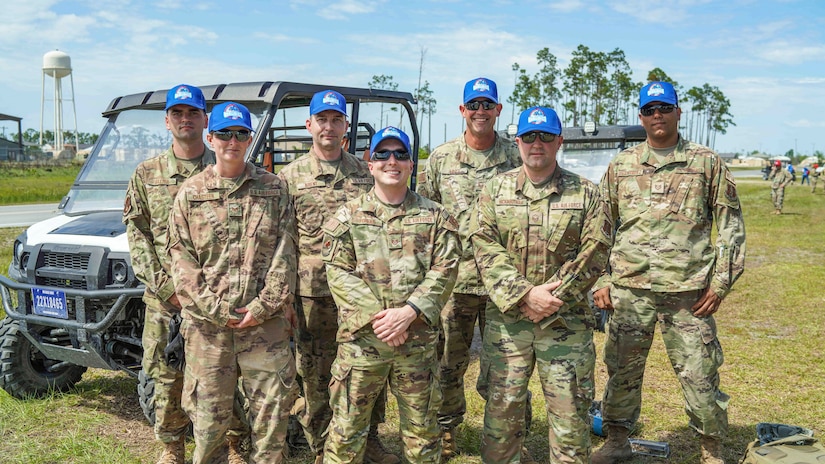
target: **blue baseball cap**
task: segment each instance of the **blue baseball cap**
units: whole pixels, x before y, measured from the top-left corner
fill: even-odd
[[[464,87],[464,95],[463,102],[466,103],[477,98],[481,97],[489,99],[498,104],[498,101],[497,87],[494,81],[487,78],[480,77],[467,82]]]
[[[652,102],[659,102],[667,104],[672,104],[678,106],[678,98],[675,89],[671,83],[658,81],[653,81],[641,88],[639,106],[640,109]]]
[[[516,136],[520,136],[527,133],[537,131],[560,135],[562,130],[560,120],[556,112],[552,109],[543,107],[536,106],[524,110],[520,115],[518,124],[518,128]]]
[[[310,116],[314,115],[327,110],[333,110],[341,113],[347,115],[346,101],[342,94],[333,90],[325,90],[320,92],[315,93],[312,98],[310,104]]]
[[[205,111],[206,107],[204,95],[198,87],[185,84],[180,84],[169,89],[167,93],[165,110],[168,110],[170,107],[181,104],[190,106]]]
[[[376,132],[372,138],[370,146],[372,151],[376,150],[381,142],[388,139],[396,139],[402,142],[408,153],[412,151],[410,145],[409,136],[398,128],[392,126],[388,126]]]
[[[230,101],[217,105],[213,108],[209,118],[208,131],[212,132],[235,126],[240,126],[252,131],[251,118],[249,110],[242,104]]]

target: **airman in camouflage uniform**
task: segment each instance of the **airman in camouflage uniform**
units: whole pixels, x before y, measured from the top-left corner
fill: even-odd
[[[459,108],[468,128],[462,135],[438,147],[422,162],[418,177],[417,191],[420,195],[442,204],[458,222],[463,251],[456,285],[441,315],[442,332],[439,347],[440,366],[439,371],[443,400],[438,416],[443,436],[443,452],[448,459],[455,453],[455,428],[462,423],[466,412],[464,377],[469,364],[469,353],[477,318],[483,331],[484,310],[489,298],[479,275],[469,238],[470,216],[478,194],[484,184],[495,175],[513,169],[521,164],[517,149],[512,142],[499,136],[493,127],[501,111],[495,82],[486,78],[477,78],[465,83],[463,103]]]
[[[483,340],[483,355],[489,365],[487,380],[489,391],[485,411],[481,455],[484,463],[520,463],[525,429],[524,418],[529,380],[537,365],[550,422],[549,440],[551,463],[588,463],[590,454],[589,410],[595,391],[594,380],[595,350],[593,339],[594,317],[588,306],[587,291],[603,271],[610,248],[612,228],[605,205],[593,183],[557,165],[556,155],[562,143],[561,124],[554,110],[533,106],[520,114],[516,141],[523,162],[522,166],[493,178],[481,191],[471,223],[471,238],[476,260],[491,300],[486,309],[487,320]]]
[[[815,193],[817,183],[821,181],[825,184],[825,176],[822,174],[825,170],[825,166],[819,166],[817,162],[812,166],[811,173],[812,183],[811,193]]]
[[[775,208],[775,214],[781,214],[783,208],[785,189],[787,185],[792,183],[792,174],[780,166],[774,165],[768,178],[772,180],[771,193],[772,202]]]
[[[708,148],[685,140],[677,133],[681,112],[673,85],[665,82],[651,82],[640,90],[640,120],[647,133],[647,141],[623,151],[611,162],[600,184],[603,198],[609,203],[611,216],[617,228],[610,258],[610,272],[594,286],[594,301],[599,308],[614,311],[608,325],[604,356],[609,376],[602,404],[602,419],[608,430],[608,440],[592,457],[594,464],[618,462],[633,457],[627,439],[640,414],[644,370],[657,321],[661,324],[662,338],[672,365],[682,387],[690,426],[701,434],[702,463],[722,463],[721,438],[728,429],[727,407],[729,398],[720,388],[719,368],[724,361],[713,315],[744,269],[745,230],[734,178],[719,156]],[[719,230],[715,240],[711,235],[714,229]]]
[[[288,181],[292,203],[296,212],[297,224],[298,275],[295,306],[298,316],[298,325],[296,333],[296,353],[298,370],[303,386],[305,405],[303,411],[296,411],[311,449],[316,454],[316,463],[321,463],[327,428],[333,414],[329,404],[330,370],[336,354],[337,308],[331,295],[321,254],[323,235],[321,227],[343,204],[370,190],[374,182],[366,163],[342,149],[342,141],[348,127],[345,98],[338,92],[328,90],[315,93],[310,104],[310,116],[305,125],[312,136],[313,144],[308,153],[283,168],[278,175]],[[377,427],[383,420],[385,392],[381,397],[372,418],[367,450],[367,460],[381,464],[394,464],[399,462],[398,458],[385,450],[378,438]]]
[[[139,164],[130,181],[127,191],[123,220],[127,227],[132,264],[137,276],[146,287],[143,299],[146,307],[142,344],[144,349],[142,366],[144,371],[154,382],[155,421],[154,429],[157,439],[167,445],[158,463],[184,463],[184,447],[183,438],[190,424],[189,418],[181,407],[181,392],[183,384],[183,372],[168,366],[164,360],[164,349],[167,344],[170,318],[180,313],[180,304],[177,299],[171,275],[169,256],[166,252],[168,220],[174,199],[182,183],[188,178],[202,171],[204,167],[215,163],[215,154],[204,145],[202,133],[207,124],[204,95],[198,87],[182,84],[170,89],[167,94],[166,107],[166,125],[173,137],[172,146],[162,154]],[[248,431],[240,418],[236,417],[229,432],[231,453],[239,457],[238,442]]]
[[[278,463],[282,461],[289,411],[297,395],[295,364],[289,345],[290,328],[296,321],[291,299],[295,278],[295,219],[285,181],[245,161],[245,151],[251,143],[251,119],[248,110],[238,103],[228,102],[214,106],[209,122],[208,140],[215,150],[217,164],[186,180],[175,200],[169,228],[169,243],[175,287],[182,306],[183,323],[181,329],[185,342],[186,362],[183,393],[183,407],[192,419],[195,444],[193,464],[226,462],[228,450],[223,440],[233,409],[233,397],[239,376],[248,401],[252,440],[251,463]]]
[[[386,127],[373,136],[370,170],[375,178],[375,188],[343,206],[324,226],[325,233],[323,254],[330,289],[339,309],[338,354],[332,367],[331,402],[333,412],[323,463],[361,463],[363,459],[370,414],[376,400],[387,381],[398,402],[400,428],[406,461],[413,463],[439,463],[441,458],[440,436],[436,416],[440,400],[437,372],[436,346],[439,328],[439,315],[455,283],[458,261],[461,254],[457,223],[441,205],[426,199],[408,189],[407,183],[413,167],[408,136],[394,127]]]

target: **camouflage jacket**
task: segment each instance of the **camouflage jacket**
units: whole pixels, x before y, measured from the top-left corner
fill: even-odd
[[[610,260],[611,273],[598,283],[596,289],[611,283],[625,287],[651,290],[657,292],[680,292],[705,289],[709,286],[721,297],[726,296],[734,282],[744,270],[745,246],[745,229],[734,177],[717,154],[707,147],[680,138],[674,152],[664,164],[658,166],[646,142],[623,151],[611,162],[600,183],[602,195],[609,204],[616,229]],[[718,230],[715,242],[711,239],[713,220]]]
[[[498,136],[492,150],[486,155],[469,147],[463,135],[436,148],[428,158],[423,161],[418,175],[417,192],[425,197],[442,204],[458,222],[463,252],[459,265],[459,272],[454,292],[481,295],[487,294],[479,274],[469,237],[470,217],[478,195],[484,184],[496,175],[510,170],[521,165],[521,158],[514,143]]]
[[[175,292],[170,269],[170,259],[166,251],[168,220],[176,194],[186,179],[202,171],[205,166],[215,163],[215,153],[206,148],[199,165],[189,172],[181,161],[176,159],[171,147],[161,155],[144,161],[138,165],[128,185],[122,221],[126,224],[132,265],[138,279],[146,285],[146,293],[163,301],[168,300]]]
[[[279,172],[279,176],[287,181],[290,195],[296,215],[297,231],[298,275],[296,294],[303,296],[316,297],[330,296],[324,265],[321,256],[323,233],[321,227],[344,203],[357,197],[369,190],[374,182],[366,163],[352,154],[344,152],[337,170],[319,160],[311,148],[308,153],[292,162]]]
[[[769,178],[772,182],[772,188],[776,189],[779,188],[783,188],[792,182],[793,176],[790,172],[785,169],[772,169]]]
[[[402,205],[396,208],[383,205],[370,191],[340,208],[335,216],[326,222],[323,254],[330,288],[339,311],[337,341],[342,342],[359,339],[358,330],[371,326],[371,318],[383,309],[401,307],[408,303],[421,310],[421,317],[433,330],[438,330],[440,313],[455,284],[458,260],[461,253],[457,223],[442,206],[409,190]]]
[[[245,306],[260,323],[292,304],[295,277],[295,219],[285,183],[282,179],[248,163],[245,172],[237,179],[222,179],[211,169],[206,169],[185,182],[175,200],[169,226],[169,243],[175,287],[182,306],[182,317],[206,321],[222,327],[231,319],[239,319],[243,317],[234,310]]]
[[[562,284],[552,293],[565,303],[557,314],[541,322],[543,328],[557,321],[576,331],[593,327],[594,321],[587,302],[587,292],[602,273],[607,263],[612,236],[612,225],[605,204],[600,197],[598,189],[593,183],[557,165],[552,177],[539,188],[530,183],[522,167],[497,176],[486,184],[481,192],[471,223],[471,238],[476,259],[482,271],[481,276],[492,301],[500,311],[503,322],[514,322],[526,318],[519,309],[519,302],[534,286],[561,280]]]

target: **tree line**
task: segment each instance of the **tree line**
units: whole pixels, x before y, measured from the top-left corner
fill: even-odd
[[[683,113],[680,130],[686,138],[713,147],[717,134],[726,134],[728,126],[735,126],[730,109],[730,102],[721,90],[707,83],[686,90],[663,70],[657,67],[647,73],[647,82],[634,82],[631,77],[631,70],[624,53],[619,47],[608,53],[592,50],[584,45],[579,45],[573,53],[569,65],[564,69],[559,68],[557,58],[546,48],[539,50],[536,57],[540,69],[531,76],[518,62],[511,65],[515,75],[515,86],[512,95],[507,100],[518,111],[537,105],[546,106],[556,109],[564,125],[581,126],[587,121],[594,121],[597,125],[638,124],[638,90],[649,81],[666,81],[671,83],[677,91]]]
[[[77,132],[78,145],[92,145],[98,140],[99,134],[94,133]],[[21,134],[24,143],[29,143],[40,144],[40,131],[30,128]],[[55,139],[53,130],[43,130],[43,144],[54,144]],[[74,144],[76,134],[72,131],[63,131],[63,136],[64,144]],[[15,133],[0,133],[0,138],[14,142],[17,142],[17,135],[15,130]]]

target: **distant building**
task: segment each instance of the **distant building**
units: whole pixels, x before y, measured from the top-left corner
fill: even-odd
[[[10,140],[0,139],[0,161],[19,161],[23,159],[24,155],[24,147],[22,139],[22,126],[21,124],[22,118],[4,114],[0,114],[0,121],[15,121],[17,124],[17,133],[15,138],[13,133],[9,135],[9,138],[16,139],[16,141]]]

